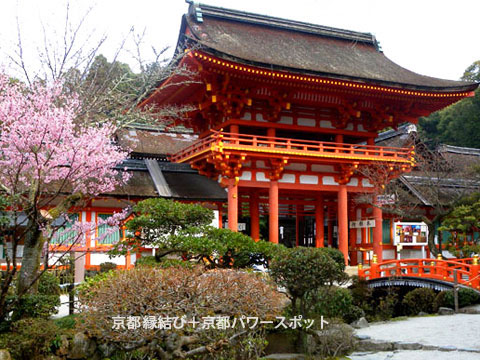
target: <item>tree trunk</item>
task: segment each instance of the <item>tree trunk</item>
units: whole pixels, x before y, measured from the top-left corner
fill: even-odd
[[[435,245],[435,224],[443,217],[439,215],[437,215],[431,219],[428,218],[424,216],[422,219],[427,225],[428,229],[428,236],[427,241],[430,252],[435,258],[437,257],[439,253],[438,249]]]
[[[31,206],[32,212],[26,211],[26,213],[30,213],[25,236],[22,266],[20,270],[17,288],[17,295],[21,296],[26,293],[36,293],[38,288],[37,277],[39,272],[41,255],[45,239],[40,228],[47,225],[47,220],[40,215],[39,209],[35,207],[33,201]],[[81,193],[75,193],[62,200],[59,204],[49,211],[48,217],[53,221],[64,214],[67,214],[69,209],[74,206],[79,204],[83,196]],[[30,197],[34,198],[35,193]]]
[[[431,254],[436,258],[439,253],[438,249],[435,245],[435,222],[429,222],[427,223],[428,229],[428,246]]]
[[[42,233],[34,220],[29,219],[27,230],[25,237],[23,255],[22,264],[19,275],[17,287],[17,295],[21,296],[27,293],[36,293],[38,289],[37,277],[39,272],[41,255],[44,241]]]

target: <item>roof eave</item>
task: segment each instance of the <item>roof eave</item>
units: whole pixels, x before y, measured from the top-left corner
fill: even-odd
[[[476,90],[480,83],[473,83],[461,86],[449,87],[441,87],[421,86],[404,83],[384,81],[379,80],[332,73],[320,72],[282,66],[278,65],[262,63],[244,59],[238,57],[213,48],[206,45],[201,40],[188,37],[191,40],[199,44],[199,50],[204,51],[212,55],[223,59],[237,62],[240,64],[248,65],[271,70],[283,71],[298,74],[323,77],[338,80],[357,82],[358,83],[373,84],[381,86],[421,91],[442,92],[472,92]]]

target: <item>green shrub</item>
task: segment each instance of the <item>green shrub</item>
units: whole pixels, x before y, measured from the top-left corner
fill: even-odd
[[[433,303],[433,311],[436,312],[437,312],[440,307],[444,307],[446,302],[445,303],[445,298],[448,292],[449,291],[440,291],[436,296]]]
[[[76,319],[78,316],[77,314],[74,314],[66,316],[53,320],[56,326],[61,329],[74,329],[76,324]]]
[[[109,272],[99,273],[91,277],[85,279],[85,281],[75,288],[76,292],[85,294],[86,298],[88,295],[89,291],[93,291],[101,286],[103,282],[109,279],[114,276],[115,276],[116,271],[110,271]]]
[[[320,251],[324,253],[333,259],[342,269],[343,270],[345,270],[345,259],[343,253],[337,249],[333,248],[329,248],[325,247],[326,248],[319,248],[319,252]]]
[[[348,323],[352,322],[365,315],[364,312],[358,306],[354,305],[351,292],[347,289],[334,286],[330,287],[326,286],[319,289],[314,295],[315,299],[313,311],[316,315],[320,316],[322,315],[327,318],[339,318]]]
[[[16,321],[23,318],[41,318],[48,319],[49,317],[57,312],[57,307],[60,306],[60,299],[59,295],[28,294],[24,295],[17,301],[17,295],[9,296],[7,299],[7,304],[16,303],[13,307],[13,314],[11,320]]]
[[[143,256],[138,258],[135,264],[137,266],[157,267],[159,268],[178,267],[191,268],[195,265],[189,261],[185,261],[180,259],[176,259],[162,258],[158,261],[155,256]]]
[[[374,314],[372,314],[372,318],[376,320],[378,319],[382,320],[386,320],[390,319],[396,315],[396,308],[399,301],[397,292],[389,292],[388,294],[379,298],[378,305],[374,310]]]
[[[313,305],[313,296],[321,287],[345,280],[346,276],[342,267],[326,253],[324,249],[314,248],[298,247],[289,249],[283,253],[281,257],[274,258],[270,267],[272,277],[277,283],[277,284],[286,288],[292,301],[292,308],[294,312],[297,311],[305,317]]]
[[[44,359],[51,351],[52,343],[56,336],[59,330],[57,326],[52,321],[40,318],[26,318],[13,323],[10,333],[5,333],[0,336],[0,348],[7,349],[11,354],[13,359],[21,360]]]
[[[57,307],[60,306],[60,294],[61,290],[59,284],[59,279],[53,272],[45,271],[38,280],[38,292],[35,294],[25,294],[18,299],[18,296],[14,293],[11,295],[7,296],[7,306],[12,306],[13,315],[10,320],[15,321],[25,318],[31,317],[36,318],[44,318],[46,319],[57,312]]]
[[[59,285],[60,285],[59,279],[53,272],[47,271],[42,274],[42,275],[39,280],[38,287],[38,294],[47,295],[60,295],[61,290]]]
[[[352,278],[352,284],[349,289],[351,293],[354,305],[358,307],[364,312],[366,317],[370,320],[372,318],[372,314],[374,314],[374,310],[376,307],[375,300],[373,296],[373,290],[366,285],[368,284],[366,280],[356,276],[352,277]]]
[[[478,303],[480,299],[480,295],[473,290],[470,289],[460,288],[458,292],[458,297],[459,307],[463,307],[472,305]],[[441,306],[452,308],[454,308],[454,297],[453,290],[449,290],[444,292],[443,299],[439,299],[438,304],[439,308]]]
[[[427,288],[417,288],[407,293],[403,299],[402,304],[403,305],[405,314],[410,315],[417,315],[419,312],[432,313],[434,309],[434,303],[436,296],[434,290]]]
[[[112,270],[116,270],[117,269],[117,265],[115,263],[111,262],[104,262],[100,264],[100,267],[99,272],[102,273],[108,272]]]
[[[147,266],[154,267],[158,266],[159,262],[156,260],[155,256],[142,256],[136,258],[135,266]]]

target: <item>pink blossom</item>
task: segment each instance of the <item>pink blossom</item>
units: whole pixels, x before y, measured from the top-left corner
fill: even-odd
[[[34,191],[44,195],[53,189],[63,192],[78,192],[90,197],[109,192],[126,182],[129,177],[125,173],[113,169],[126,158],[127,152],[112,143],[112,136],[116,129],[113,125],[89,126],[75,124],[76,111],[81,105],[76,94],[62,95],[61,84],[46,85],[38,84],[29,89],[19,83],[12,83],[7,76],[0,74],[0,182],[10,194],[30,194]]]

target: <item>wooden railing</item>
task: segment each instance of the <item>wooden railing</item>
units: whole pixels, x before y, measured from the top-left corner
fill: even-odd
[[[234,150],[288,155],[313,156],[367,160],[377,160],[381,161],[411,163],[412,148],[406,148],[386,147],[366,145],[315,141],[263,136],[241,134],[237,134],[222,132],[213,132],[212,134],[199,140],[190,146],[171,156],[171,161],[176,162],[185,162],[197,155],[202,154],[209,150]]]
[[[440,259],[409,259],[389,260],[379,263],[373,262],[369,268],[358,267],[358,276],[367,280],[372,280],[380,278],[397,277],[415,277],[455,283],[455,273],[457,277],[458,284],[470,287],[476,289],[480,289],[480,267],[477,255],[476,257],[465,259],[446,260]]]

